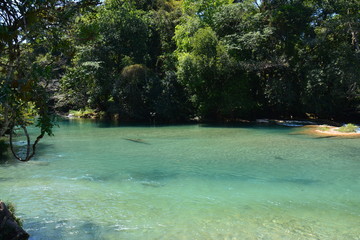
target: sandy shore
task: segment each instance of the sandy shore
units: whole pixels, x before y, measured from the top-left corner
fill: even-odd
[[[315,135],[325,136],[334,137],[341,137],[356,138],[360,138],[360,133],[352,132],[348,133],[344,132],[340,132],[338,131],[339,127],[337,127],[326,125],[308,125],[303,127],[307,130],[304,130],[304,133]],[[321,130],[321,128],[327,128],[327,130]]]

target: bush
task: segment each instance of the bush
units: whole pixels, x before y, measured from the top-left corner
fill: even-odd
[[[349,133],[356,132],[359,127],[353,124],[347,124],[343,126],[338,129],[339,132]]]

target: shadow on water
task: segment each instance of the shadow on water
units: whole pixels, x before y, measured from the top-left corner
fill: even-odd
[[[25,162],[20,161],[14,157],[10,150],[8,151],[6,155],[3,155],[0,159],[0,167],[3,168],[7,168],[16,166],[20,166],[24,165],[29,166],[38,166],[45,167],[49,165],[50,164],[48,161],[44,160],[43,156],[46,154],[43,150],[47,150],[53,148],[52,144],[39,143],[35,156],[31,159],[29,161]],[[17,148],[16,151],[18,155],[19,153],[21,157],[25,156],[25,151],[27,150]],[[4,181],[5,179],[0,177],[0,181]],[[21,146],[19,146],[23,148],[25,147]]]
[[[75,118],[73,119],[63,119],[58,122],[62,124],[59,126],[64,125],[74,125],[74,123],[79,125],[86,124],[92,125],[94,127],[103,128],[124,127],[153,127],[154,125],[153,123],[148,122],[133,122],[135,123],[128,122],[124,122],[112,120],[96,119]],[[157,126],[161,126],[161,123],[160,125],[156,125]]]
[[[7,163],[10,158],[8,154],[3,154],[1,155],[0,156],[0,166],[1,166]]]
[[[29,240],[45,240],[52,239],[65,240],[66,238],[66,233],[69,230],[63,227],[59,227],[65,225],[67,221],[53,221],[50,219],[48,219],[41,221],[37,218],[29,219],[23,218],[24,220],[24,229],[28,232],[30,236]]]
[[[336,136],[316,136],[318,137],[314,137],[314,139],[325,139],[336,138]]]
[[[101,239],[101,236],[104,229],[100,226],[90,221],[83,223],[80,227],[82,234],[81,232],[81,237],[84,239],[95,239],[93,240]]]
[[[165,186],[164,181],[173,179],[177,178],[179,174],[178,172],[164,171],[156,169],[155,170],[143,171],[133,171],[127,172],[107,174],[102,176],[90,176],[86,178],[79,178],[79,180],[89,181],[108,182],[125,182],[129,181],[142,184],[142,185],[150,187],[156,187]]]
[[[95,127],[102,128],[125,127],[158,127],[181,126],[185,126],[198,125],[199,127],[210,128],[246,128],[265,129],[269,129],[284,130],[288,129],[297,128],[304,125],[295,125],[287,124],[289,125],[284,124],[268,123],[267,124],[252,122],[243,122],[221,123],[202,123],[194,122],[174,123],[168,124],[170,123],[158,123],[154,124],[153,122],[126,122],[110,120],[92,119],[85,119],[79,118],[81,119],[65,119],[58,121],[63,125],[68,125],[76,123],[80,125],[83,124],[90,124]]]
[[[206,178],[212,180],[217,180],[236,181],[254,183],[254,182],[261,183],[291,183],[299,185],[311,185],[316,184],[320,182],[319,180],[316,180],[304,178],[272,178],[266,179],[268,178],[262,178],[251,176],[244,175],[228,174],[202,174],[201,177]]]
[[[208,179],[206,180],[225,181],[253,182],[272,183],[291,183],[299,185],[311,185],[320,183],[320,181],[315,179],[293,177],[279,178],[270,178],[266,179],[253,176],[244,175],[232,173],[206,172],[199,172],[185,173],[170,171],[156,169],[149,171],[141,171],[131,172],[129,175],[131,180],[138,182],[146,186],[163,186],[164,181],[175,179],[190,177]],[[117,177],[113,176],[113,178],[107,180],[113,181]]]
[[[280,183],[292,183],[300,185],[311,185],[319,183],[320,181],[318,180],[298,178],[277,178],[279,179],[274,179],[269,182]]]
[[[16,159],[9,150],[7,154],[2,157],[4,158],[0,158],[0,166],[1,168],[5,168],[17,165],[18,164],[24,164],[24,163]]]
[[[14,179],[12,178],[4,178],[0,177],[0,182],[8,181]]]
[[[122,172],[118,172],[101,176],[88,176],[79,178],[79,180],[88,181],[111,182],[117,182],[130,181],[135,183],[139,183],[145,186],[154,187],[164,186],[168,181],[177,180],[181,181],[183,179],[190,178],[203,179],[213,181],[229,181],[255,183],[290,183],[300,185],[311,185],[318,184],[322,181],[316,179],[304,178],[297,176],[292,176],[280,178],[273,177],[267,178],[255,175],[254,176],[235,172],[222,172],[221,170],[212,172],[204,171],[185,171],[179,170],[175,171],[164,169],[153,169],[151,170]],[[274,158],[281,161],[286,160],[280,156],[275,156]]]
[[[47,240],[51,239],[62,240],[67,240],[71,236],[72,239],[85,240],[95,240],[102,239],[102,235],[105,231],[104,227],[101,226],[91,221],[86,221],[80,220],[77,222],[71,222],[67,220],[61,220],[55,221],[49,217],[49,219],[44,219],[40,222],[39,219],[26,219],[24,226],[25,230],[30,234],[30,240]]]
[[[155,169],[157,170],[147,171],[141,171],[132,172],[130,175],[130,177],[136,180],[141,181],[161,181],[169,179],[173,179],[178,177],[179,173],[176,172],[164,171],[159,170]]]
[[[286,159],[280,156],[274,156],[274,159],[278,160],[285,161]]]
[[[287,130],[300,127],[304,125],[282,125],[274,123],[267,123],[267,124],[252,122],[240,122],[238,123],[205,123],[197,124],[201,127],[208,128],[245,128],[260,129],[279,130]]]
[[[128,138],[124,138],[124,140],[125,140],[136,143],[145,144],[150,145],[150,143],[146,142],[142,139],[136,139]]]
[[[33,161],[37,161],[37,160],[42,158],[46,153],[56,148],[55,147],[53,144],[49,144],[43,141],[44,142],[39,142],[36,148],[36,153],[32,159],[28,162]],[[16,146],[15,151],[21,156],[25,156],[26,152],[26,146],[23,146],[19,145],[21,146]],[[10,152],[9,158],[14,158]],[[32,151],[32,144],[31,146],[31,153]]]

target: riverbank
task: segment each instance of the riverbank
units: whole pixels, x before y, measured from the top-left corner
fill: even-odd
[[[352,124],[343,124],[332,122],[327,121],[330,124],[324,124],[324,121],[326,122],[326,120],[314,121],[302,120],[277,120],[261,119],[257,119],[255,123],[266,124],[273,124],[285,126],[290,127],[301,127],[306,130],[301,130],[305,134],[318,135],[326,137],[335,137],[356,138],[360,138],[360,126]]]
[[[338,127],[326,125],[306,125],[308,126],[304,126],[305,131],[304,129],[303,133],[313,135],[327,137],[333,137],[352,138],[360,138],[360,133],[359,131],[345,132],[341,131],[341,127]]]

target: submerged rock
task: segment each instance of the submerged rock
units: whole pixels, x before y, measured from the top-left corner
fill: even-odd
[[[3,202],[0,202],[0,240],[26,240],[29,238],[29,234],[22,229],[22,228],[15,220],[12,213],[11,213]]]
[[[128,138],[124,138],[125,140],[137,143],[148,144],[150,144],[141,139],[136,139]]]

